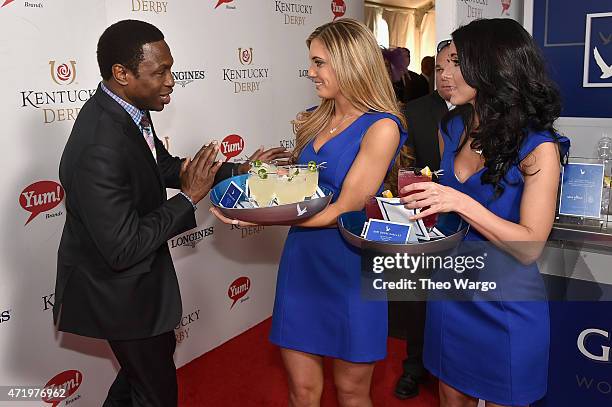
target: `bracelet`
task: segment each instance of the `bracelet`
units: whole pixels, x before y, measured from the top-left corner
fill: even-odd
[[[187,194],[182,191],[180,191],[179,194],[180,194],[186,198],[192,206],[194,211],[198,208],[197,207],[195,203],[193,201]]]

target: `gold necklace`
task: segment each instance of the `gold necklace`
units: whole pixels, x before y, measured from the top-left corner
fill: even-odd
[[[354,115],[350,115],[346,116],[346,114],[343,119],[334,127],[329,131],[329,133],[330,135],[337,131],[337,130],[341,125],[342,124],[348,119],[352,117],[354,117]]]

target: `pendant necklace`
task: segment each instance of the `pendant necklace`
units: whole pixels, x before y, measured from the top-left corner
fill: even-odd
[[[352,117],[354,117],[354,115],[347,115],[349,116],[344,116],[344,117],[336,126],[332,128],[329,132],[330,135],[336,132],[339,127],[348,119]]]

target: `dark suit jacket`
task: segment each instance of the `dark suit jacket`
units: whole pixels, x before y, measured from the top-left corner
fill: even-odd
[[[404,113],[407,120],[408,138],[406,144],[410,146],[414,149],[415,157],[415,166],[420,167],[428,166],[433,170],[438,170],[440,165],[440,157],[438,137],[437,135],[440,121],[444,115],[449,111],[445,101],[440,97],[437,91],[410,102],[404,107]]]
[[[156,163],[142,134],[127,112],[99,87],[96,93],[83,107],[75,123],[62,155],[59,172],[61,182],[66,192],[66,220],[58,252],[57,274],[53,314],[59,330],[86,336],[114,340],[145,338],[171,331],[178,325],[182,312],[179,288],[167,240],[196,226],[194,211],[189,201],[180,194],[167,200],[166,188],[179,188],[181,159],[171,156],[156,136],[155,140],[158,163]],[[217,175],[219,179],[231,175],[231,166],[225,164]]]
[[[408,71],[398,82],[394,82],[393,85],[397,98],[400,102],[405,103],[429,94],[429,86],[427,81],[425,78],[413,71]]]

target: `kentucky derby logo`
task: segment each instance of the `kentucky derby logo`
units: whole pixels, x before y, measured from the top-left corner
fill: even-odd
[[[239,60],[242,65],[251,65],[253,61],[253,49],[251,48],[246,49],[240,48],[238,48],[238,52]]]
[[[254,93],[260,91],[262,83],[269,78],[269,73],[270,69],[264,66],[253,66],[253,48],[237,48],[238,58],[241,65],[235,65],[232,67],[223,68],[222,76],[224,81],[232,83],[235,94],[242,93]]]
[[[345,0],[332,0],[331,5],[331,10],[334,15],[334,20],[341,17],[345,15],[346,9],[346,5],[344,1]]]
[[[59,85],[70,85],[75,81],[76,77],[76,62],[72,60],[69,61],[70,65],[64,63],[56,67],[56,61],[49,61],[50,69],[51,73],[51,77],[54,82]]]

